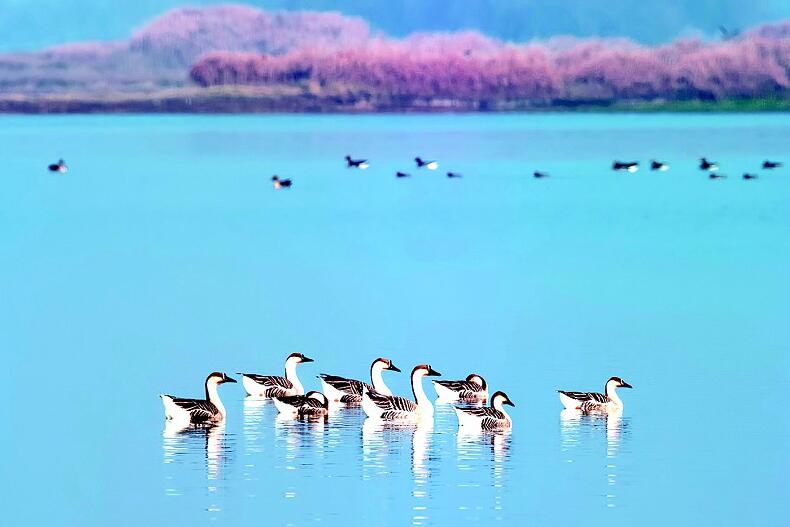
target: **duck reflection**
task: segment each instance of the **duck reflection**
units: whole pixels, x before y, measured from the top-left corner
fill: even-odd
[[[569,455],[569,462],[574,461],[572,453],[574,449],[581,447],[589,451],[592,445],[596,445],[596,438],[599,434],[600,429],[605,428],[606,432],[606,478],[607,486],[606,497],[607,507],[613,508],[617,506],[617,499],[616,488],[619,476],[618,455],[628,436],[628,419],[623,417],[622,411],[603,413],[583,413],[579,411],[566,409],[560,413],[562,450]]]

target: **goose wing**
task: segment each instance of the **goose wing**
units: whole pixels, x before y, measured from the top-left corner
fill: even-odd
[[[591,402],[604,403],[608,402],[608,397],[604,394],[589,392],[578,392],[558,390],[560,394],[561,393],[572,399],[582,402],[589,401]]]
[[[191,417],[191,420],[197,422],[210,420],[216,416],[219,411],[215,405],[209,401],[205,400],[170,397],[175,404],[189,413]]]
[[[455,392],[472,391],[474,392],[479,391],[483,388],[476,383],[468,381],[462,380],[436,380],[434,382],[443,386]]]
[[[362,395],[365,383],[354,379],[350,379],[342,377],[324,374],[318,376],[325,382],[337,390],[344,393],[356,395]]]
[[[243,374],[257,383],[267,387],[289,389],[293,388],[293,384],[289,380],[284,377],[253,374]]]
[[[303,395],[293,395],[291,396],[277,396],[276,398],[283,403],[297,408],[303,405],[307,401],[312,400]]]
[[[504,413],[491,407],[468,408],[464,407],[456,407],[458,410],[468,414],[483,418],[484,421],[488,419],[499,420],[503,420],[507,418]]]
[[[417,410],[417,405],[415,402],[403,397],[395,396],[386,396],[372,390],[368,390],[368,395],[371,401],[380,409],[386,412],[413,412]]]

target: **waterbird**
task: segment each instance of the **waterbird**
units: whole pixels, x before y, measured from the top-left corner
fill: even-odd
[[[406,421],[432,417],[434,408],[423,390],[422,379],[426,376],[441,376],[430,365],[422,364],[414,367],[411,376],[411,383],[414,401],[403,397],[382,395],[368,390],[364,391],[362,402],[363,409],[369,418],[387,421]]]
[[[313,359],[307,357],[300,353],[292,353],[287,358],[285,362],[285,377],[253,374],[247,373],[239,373],[242,377],[242,384],[248,395],[260,397],[278,397],[304,394],[304,388],[297,375],[296,369],[299,364],[313,362]]]
[[[303,395],[298,395],[274,397],[273,401],[279,413],[299,417],[320,416],[328,414],[329,406],[329,400],[325,395],[317,391],[310,391]]]
[[[367,169],[370,166],[368,160],[364,159],[360,159],[356,160],[351,158],[352,157],[346,154],[345,159],[347,163],[347,168],[357,168],[363,170]]]
[[[727,177],[726,175],[722,174],[717,174],[713,172],[712,171],[709,175],[709,179],[726,179]]]
[[[719,166],[717,162],[709,161],[704,157],[700,159],[699,169],[711,172],[719,171]]]
[[[773,161],[765,160],[762,165],[763,170],[764,169],[773,169],[778,168],[783,166],[783,162],[777,162]]]
[[[367,384],[361,381],[322,373],[318,376],[321,380],[324,395],[331,401],[349,404],[357,404],[361,402],[363,393],[366,389],[384,395],[391,396],[392,392],[384,382],[383,371],[401,372],[390,359],[381,357],[374,360],[370,367],[371,385]]]
[[[447,172],[447,174],[446,174],[448,178],[462,178],[462,174],[455,172]]]
[[[59,159],[57,163],[48,165],[48,170],[53,172],[64,173],[68,172],[68,167],[63,159]]]
[[[458,418],[459,426],[464,427],[471,427],[478,428],[485,431],[492,431],[512,428],[512,420],[508,413],[504,410],[504,405],[515,406],[506,394],[501,391],[496,391],[491,399],[490,407],[455,407],[455,411]]]
[[[273,186],[274,189],[289,188],[293,185],[291,179],[281,179],[276,175],[272,176]]]
[[[745,180],[750,180],[757,179],[758,177],[758,175],[749,173],[744,173],[741,177]]]
[[[443,400],[451,401],[454,400],[479,401],[485,401],[488,397],[487,384],[483,377],[476,373],[472,373],[467,376],[465,380],[434,380],[432,381],[438,397]]]
[[[547,178],[550,176],[547,173],[539,171],[534,171],[533,173],[533,177],[536,178]]]
[[[226,410],[218,394],[218,385],[228,382],[233,383],[238,382],[222,372],[213,372],[205,380],[205,399],[196,399],[180,398],[169,395],[159,395],[164,405],[166,419],[194,423],[221,422],[226,416]]]
[[[606,382],[604,394],[591,392],[579,392],[558,390],[560,399],[566,409],[575,410],[580,410],[584,412],[607,412],[623,409],[623,404],[616,392],[616,388],[632,388],[632,386],[624,381],[619,377],[612,377]]]
[[[669,165],[663,162],[662,162],[655,160],[651,160],[651,170],[664,172],[668,170],[669,169]]]
[[[436,170],[439,166],[438,162],[433,160],[427,161],[422,160],[420,157],[415,157],[414,160],[418,168],[427,168],[430,170]]]
[[[639,162],[626,162],[614,161],[611,168],[615,171],[626,171],[630,173],[634,173],[638,171],[639,167]]]
[[[410,174],[398,171],[396,173],[396,177],[399,178],[404,178],[411,177],[411,175]]]

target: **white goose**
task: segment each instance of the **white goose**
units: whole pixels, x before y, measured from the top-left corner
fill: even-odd
[[[616,393],[616,388],[632,388],[632,386],[618,377],[611,377],[607,382],[605,386],[605,394],[590,392],[577,392],[558,390],[560,399],[565,408],[571,410],[580,410],[584,412],[611,412],[622,411],[623,407],[622,401]]]
[[[300,364],[314,361],[300,353],[293,353],[286,358],[285,367],[285,377],[263,375],[244,373],[239,373],[242,377],[242,384],[248,395],[260,397],[278,397],[294,395],[304,395],[304,389],[296,373],[296,367]]]
[[[180,398],[169,395],[160,395],[165,409],[165,415],[167,419],[193,423],[220,422],[226,417],[226,411],[218,393],[218,385],[227,382],[237,382],[222,372],[213,372],[206,378],[205,385],[206,399],[194,399]]]
[[[362,406],[368,417],[389,421],[415,420],[419,418],[430,418],[433,414],[433,407],[422,387],[422,378],[426,376],[437,376],[442,375],[432,369],[430,365],[416,365],[411,374],[411,384],[415,401],[403,397],[382,395],[378,393],[365,390],[363,395]]]
[[[304,395],[282,396],[273,398],[274,403],[277,408],[279,413],[299,417],[322,416],[328,414],[329,406],[329,400],[323,393],[316,391],[310,391]]]
[[[505,393],[501,391],[497,391],[491,398],[491,405],[487,407],[473,408],[455,407],[455,411],[457,415],[460,427],[473,427],[481,430],[488,431],[508,429],[512,428],[512,421],[509,415],[504,409],[504,405],[515,406]]]
[[[487,383],[479,374],[472,373],[467,376],[465,380],[436,380],[432,381],[438,397],[442,400],[447,401],[463,400],[466,401],[484,401],[488,398]]]
[[[400,372],[401,370],[395,366],[390,359],[382,358],[377,358],[371,365],[370,369],[371,385],[366,384],[361,381],[342,377],[324,374],[319,375],[322,385],[324,394],[330,401],[351,404],[357,404],[361,403],[364,390],[374,391],[380,394],[391,396],[392,392],[385,384],[382,376],[383,371],[391,371]]]

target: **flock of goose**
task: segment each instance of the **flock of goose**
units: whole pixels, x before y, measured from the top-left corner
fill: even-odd
[[[328,416],[331,404],[351,406],[360,405],[370,419],[404,424],[433,418],[434,407],[423,389],[423,378],[442,375],[427,364],[421,364],[414,367],[411,374],[412,399],[394,395],[384,381],[383,373],[387,371],[400,372],[390,359],[378,358],[370,365],[370,384],[355,379],[325,374],[319,375],[323,391],[312,390],[306,392],[297,374],[297,366],[314,361],[300,353],[293,353],[286,358],[284,376],[241,373],[242,384],[249,397],[272,399],[278,411],[282,414],[296,418],[311,418]],[[491,395],[489,406],[483,406],[489,398],[488,383],[478,374],[472,373],[463,380],[433,380],[433,386],[440,401],[466,403],[454,407],[460,426],[489,431],[508,429],[512,428],[512,419],[505,409],[505,405],[516,406],[503,391],[497,391]],[[205,380],[205,399],[192,399],[161,395],[166,419],[186,424],[203,424],[223,421],[228,415],[217,390],[220,384],[238,381],[221,372],[213,372]],[[631,388],[630,384],[617,377],[612,377],[605,384],[605,393],[559,391],[560,400],[566,409],[587,413],[609,413],[622,411],[623,403],[615,391],[619,388]]]

